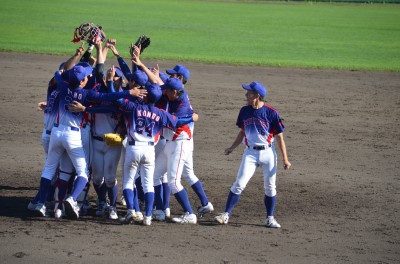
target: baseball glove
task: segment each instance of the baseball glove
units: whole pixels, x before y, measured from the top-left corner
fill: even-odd
[[[94,38],[99,39],[103,42],[106,40],[106,36],[101,26],[96,25],[92,23],[84,23],[75,29],[74,34],[74,38],[72,41],[73,43],[77,43],[81,41],[86,40],[89,44],[93,44],[93,40],[96,39]]]
[[[135,53],[134,46],[135,46],[139,47],[140,44],[140,53],[141,55],[145,49],[149,46],[151,42],[149,37],[148,37],[145,35],[141,35],[137,40],[135,44],[130,47],[131,50],[130,51],[131,54]]]
[[[121,136],[117,133],[108,133],[104,134],[104,141],[105,141],[107,145],[112,146],[121,146],[122,144],[122,140],[123,140]]]

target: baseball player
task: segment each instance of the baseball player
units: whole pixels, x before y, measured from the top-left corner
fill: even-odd
[[[284,126],[277,110],[268,105],[264,102],[267,91],[265,87],[259,82],[253,82],[249,85],[243,84],[242,86],[246,91],[247,105],[241,108],[238,116],[236,125],[241,129],[231,147],[225,149],[225,154],[228,155],[242,142],[246,145],[237,177],[230,190],[226,204],[225,211],[215,217],[216,221],[221,224],[227,224],[232,210],[239,200],[241,194],[257,168],[261,166],[264,176],[264,190],[265,188],[264,202],[266,209],[266,216],[265,227],[276,228],[281,227],[274,217],[274,211],[276,200],[276,181],[277,159],[274,144],[274,139],[277,139],[279,147],[282,153],[284,169],[288,169],[292,166],[287,157],[286,146],[283,137]]]
[[[54,125],[57,114],[58,104],[58,95],[59,93],[56,89],[57,86],[54,77],[49,81],[47,93],[47,98],[46,102],[40,102],[38,105],[39,109],[44,111],[44,126],[42,136],[41,138],[46,157],[47,160],[47,157],[50,140],[51,131]],[[69,69],[73,67],[79,60],[83,53],[84,50],[83,43],[76,51],[74,55],[69,59],[65,62],[61,63],[58,70],[65,69]],[[57,180],[55,177],[50,189],[46,203],[48,210],[57,208],[56,204],[52,205],[54,208],[49,208],[50,202],[54,203],[54,197],[57,197],[57,192],[55,193],[57,185]],[[33,211],[37,205],[37,201],[39,197],[39,193],[38,192],[34,199],[28,204],[28,209]]]
[[[44,204],[51,182],[54,176],[63,152],[67,152],[75,168],[77,175],[72,193],[64,202],[67,215],[75,219],[79,218],[79,208],[76,201],[77,198],[84,188],[87,182],[88,169],[82,144],[80,129],[80,123],[82,119],[82,114],[74,113],[69,112],[66,107],[73,101],[85,102],[86,100],[95,102],[104,101],[113,101],[117,99],[130,96],[130,92],[107,94],[103,94],[88,90],[83,89],[87,83],[88,79],[87,77],[92,74],[92,69],[89,63],[87,67],[80,66],[75,66],[70,70],[64,73],[68,78],[68,84],[61,76],[61,72],[56,72],[55,76],[57,83],[57,89],[59,92],[59,103],[57,119],[52,130],[52,134],[50,139],[49,152],[42,174],[39,188],[40,196],[39,201],[35,209],[38,214],[44,216],[46,208]]]
[[[166,170],[167,172],[168,184],[171,189],[171,191],[183,209],[184,213],[181,217],[173,218],[173,222],[188,224],[197,224],[197,216],[193,212],[187,193],[181,183],[181,179],[184,161],[187,157],[188,151],[189,140],[192,136],[192,132],[193,122],[192,122],[178,128],[174,131],[163,129],[163,135],[166,139],[166,143],[163,154],[163,158],[158,161],[154,176],[154,186],[159,185]],[[180,80],[176,78],[168,78],[165,84],[161,86],[163,90],[166,89],[166,94],[169,100],[168,108],[168,112],[179,117],[184,117],[193,116],[193,112],[187,95]]]
[[[74,166],[71,160],[65,152],[60,161],[60,165],[59,176],[56,182],[56,204],[54,212],[55,219],[61,218],[64,214],[64,206],[63,202],[67,195],[71,193],[76,176]],[[91,173],[92,148],[91,131],[91,121],[88,113],[83,113],[79,128],[80,129],[82,144],[84,150],[86,162],[89,170],[88,181],[83,190],[77,197],[77,201],[80,208],[80,215],[84,215],[91,207],[87,197],[90,185]],[[91,60],[92,63],[96,63],[95,72],[96,73],[88,77],[88,80],[84,88],[88,90],[94,89],[98,86],[98,80],[102,79],[103,68],[101,62],[103,60],[102,53],[98,51],[102,44],[99,42],[90,46],[88,50],[83,55],[81,59],[79,55],[81,55],[83,51],[83,43],[80,48],[81,52],[73,57],[64,64],[64,70],[69,70],[75,65],[86,67],[88,67],[87,59],[90,61],[92,47],[96,46],[97,52],[97,59]],[[93,68],[93,64],[89,65]]]
[[[197,212],[200,217],[207,213],[214,211],[214,208],[211,202],[209,202],[204,190],[201,182],[194,172],[193,165],[193,155],[194,147],[193,136],[189,141],[188,156],[184,161],[184,165],[182,175],[183,177],[189,184],[198,197],[201,203],[201,205]],[[183,84],[186,84],[190,77],[190,72],[187,68],[182,65],[177,64],[173,69],[166,70],[166,73],[172,77],[177,78],[181,80]],[[194,123],[192,129],[192,135],[194,132]]]
[[[132,67],[132,73],[129,67],[124,60],[120,55],[115,45],[110,45],[109,48],[117,59],[119,65],[123,74],[129,82],[128,86],[123,89],[132,89],[143,88],[149,80],[148,75],[144,72],[140,70],[136,67]],[[143,203],[144,201],[144,194],[141,182],[140,173],[140,168],[135,177],[135,183],[133,191],[134,191],[134,208],[136,213],[134,219],[135,221],[139,222],[143,222],[143,216],[141,212],[140,202]],[[129,98],[136,103],[143,103],[142,98]],[[141,52],[136,50],[139,54]],[[124,202],[126,206],[125,197]],[[124,171],[123,174],[124,177]]]

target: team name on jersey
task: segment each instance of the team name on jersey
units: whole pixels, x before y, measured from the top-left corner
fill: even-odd
[[[56,96],[60,93],[59,92],[58,90],[55,90],[51,92],[50,96],[56,98],[54,97],[58,97]]]
[[[159,116],[156,114],[149,111],[143,110],[137,110],[137,116],[140,117],[145,117],[150,118],[158,122],[160,120],[160,116]]]
[[[244,127],[248,126],[249,125],[259,125],[263,127],[268,128],[268,123],[263,120],[257,118],[251,117],[252,118],[245,119],[243,122]]]
[[[72,96],[75,100],[76,99],[81,100],[82,98],[82,94],[71,90],[71,89],[68,88],[68,95]]]

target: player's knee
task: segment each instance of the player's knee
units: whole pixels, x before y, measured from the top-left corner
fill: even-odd
[[[170,187],[172,194],[173,194],[177,193],[183,189],[183,186],[182,185],[178,185],[173,182],[168,182],[168,186]]]
[[[105,179],[105,184],[107,188],[111,188],[113,187],[117,184],[117,180],[115,179]]]
[[[273,197],[276,196],[277,192],[275,187],[267,187],[269,188],[265,188],[265,195],[269,197]]]
[[[75,172],[68,172],[60,171],[59,176],[60,179],[64,181],[69,181],[70,179],[74,173]]]
[[[103,183],[103,179],[101,178],[99,178],[93,177],[92,182],[93,180],[93,185],[98,186],[99,186]]]
[[[230,190],[231,192],[237,195],[240,195],[243,191],[244,189],[245,188],[237,185],[233,185]]]

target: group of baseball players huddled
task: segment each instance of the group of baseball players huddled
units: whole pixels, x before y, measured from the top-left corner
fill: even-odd
[[[181,64],[163,73],[158,66],[147,68],[140,58],[143,48],[132,44],[130,50],[131,57],[128,65],[117,51],[115,38],[104,41],[94,38],[86,50],[83,43],[71,58],[62,63],[49,82],[46,102],[40,102],[38,106],[44,113],[44,127],[41,140],[46,154],[46,160],[42,173],[38,192],[27,207],[38,216],[52,216],[58,219],[62,218],[77,219],[93,208],[88,199],[90,182],[97,195],[96,216],[108,215],[110,219],[118,220],[122,223],[141,223],[148,226],[154,221],[167,221],[184,224],[197,224],[197,218],[215,210],[193,169],[193,142],[194,124],[199,118],[193,110],[185,86],[190,77],[190,71]],[[266,88],[259,82],[242,85],[246,92],[247,105],[241,108],[236,125],[241,129],[230,148],[225,149],[226,156],[242,143],[246,145],[237,177],[229,192],[224,212],[215,216],[216,223],[227,224],[234,207],[238,202],[242,192],[258,167],[262,169],[264,176],[266,219],[265,226],[275,228],[281,227],[274,217],[276,198],[276,179],[277,159],[274,144],[276,138],[281,151],[284,169],[291,168],[283,136],[284,126],[277,111],[264,102],[267,92]],[[197,211],[192,209],[187,191],[181,183],[183,178],[191,187],[201,204]],[[170,202],[171,192],[182,208],[183,215],[171,217]],[[113,53],[119,65],[106,70],[105,62],[109,50]],[[122,196],[119,192],[117,173],[118,163],[122,163]],[[110,142],[103,136],[110,133],[121,136],[121,141]],[[126,213],[118,215],[117,204],[119,197],[121,203],[126,206]]]

